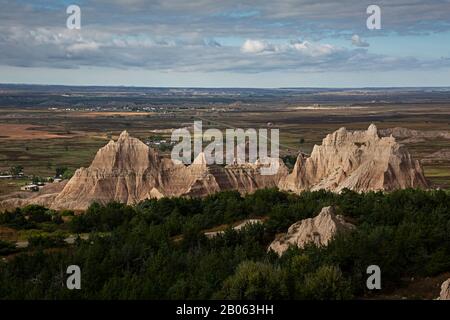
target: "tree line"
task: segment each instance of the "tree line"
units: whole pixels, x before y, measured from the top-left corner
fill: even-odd
[[[147,200],[133,206],[118,203],[92,204],[84,214],[75,216],[68,222],[63,224],[71,233],[90,233],[89,240],[77,240],[74,245],[66,245],[56,242],[34,241],[35,245],[26,252],[17,254],[6,262],[0,262],[0,299],[346,299],[374,295],[365,288],[366,267],[373,264],[380,266],[382,273],[383,288],[388,289],[398,286],[402,277],[431,276],[450,270],[450,195],[444,191],[401,190],[388,193],[379,192],[357,193],[347,190],[339,194],[324,191],[306,192],[296,195],[267,188],[245,196],[233,191],[222,192],[203,198],[169,198]],[[286,232],[290,225],[300,220],[317,215],[323,206],[333,205],[357,226],[354,231],[339,235],[326,247],[290,248],[281,258],[266,249],[277,233]],[[60,214],[35,205],[0,216],[0,224],[18,228],[29,228],[29,223],[58,223]],[[203,233],[207,229],[254,217],[264,217],[264,223],[247,226],[238,232],[228,227],[224,233],[208,239]],[[65,269],[72,264],[80,266],[82,274],[82,290],[68,290],[65,285]],[[7,253],[11,249],[4,245]],[[48,250],[57,246],[59,250]]]

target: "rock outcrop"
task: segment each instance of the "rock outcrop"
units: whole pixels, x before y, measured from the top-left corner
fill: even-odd
[[[98,151],[90,166],[78,169],[67,184],[59,184],[35,194],[21,193],[0,198],[0,212],[33,203],[47,206],[53,209],[85,210],[93,201],[102,203],[117,201],[129,204],[133,204],[146,199],[177,196],[202,196],[224,190],[237,190],[241,193],[251,193],[259,189],[277,187],[283,190],[297,192],[324,189],[338,192],[345,188],[360,192],[372,190],[391,190],[412,187],[426,188],[428,185],[418,161],[413,160],[408,152],[391,137],[379,137],[376,126],[371,125],[367,131],[348,131],[342,128],[327,136],[320,146],[315,145],[310,158],[301,153],[297,159],[293,172],[289,174],[287,167],[279,159],[279,169],[275,175],[263,175],[260,170],[265,166],[259,162],[224,166],[216,165],[207,165],[204,154],[200,153],[191,165],[186,166],[163,157],[155,150],[149,147],[138,139],[132,137],[125,131],[121,133],[117,141],[112,140]]]
[[[290,246],[296,246],[302,249],[305,245],[313,243],[317,246],[326,246],[338,233],[348,231],[354,228],[354,225],[346,222],[341,215],[336,215],[333,207],[324,207],[316,217],[302,220],[297,222],[289,227],[287,233],[279,236],[270,244],[268,250],[272,250],[281,256]]]
[[[331,134],[327,135],[320,146],[315,145],[309,159],[301,153],[298,157],[292,173],[282,180],[279,185],[280,189],[298,192],[306,190],[315,190],[324,189],[337,192],[347,188],[358,192],[384,190],[388,191],[398,189],[411,188],[426,188],[428,185],[419,162],[413,159],[404,147],[397,143],[393,137],[379,137],[376,126],[372,124],[366,131],[348,131],[343,127]]]
[[[232,227],[233,230],[238,231],[238,232],[242,230],[246,227],[250,225],[260,224],[264,221],[261,219],[247,219]],[[212,238],[218,235],[224,234],[225,232],[225,230],[220,230],[216,231],[209,231],[204,233],[205,236],[209,238]]]
[[[392,136],[398,139],[434,139],[438,138],[445,139],[450,139],[450,131],[438,131],[432,130],[426,131],[416,130],[400,127],[391,128],[385,129],[380,130],[380,136]]]
[[[0,197],[0,213],[6,210],[13,210],[18,207],[22,207],[30,204],[34,204],[41,205],[49,207],[54,200],[63,189],[68,181],[62,181],[49,184],[45,186],[38,192],[18,192],[11,194],[5,195]]]
[[[200,153],[190,166],[175,163],[170,159],[161,157],[157,151],[149,147],[139,140],[130,136],[125,130],[116,141],[111,141],[98,151],[90,167],[78,169],[72,178],[61,192],[49,206],[54,209],[61,209],[84,210],[94,201],[105,203],[111,201],[117,201],[129,204],[133,204],[149,198],[159,198],[167,196],[202,196],[224,190],[238,190],[243,193],[252,192],[258,189],[277,186],[281,178],[287,174],[287,168],[283,165],[276,176],[264,176],[260,174],[261,166],[256,164],[236,165],[227,166],[207,165],[204,154]]]
[[[426,164],[440,162],[445,162],[449,161],[450,157],[450,149],[442,149],[427,155],[423,160],[422,158],[421,162],[422,164]]]
[[[439,295],[439,300],[450,300],[450,279],[447,279],[446,281],[442,283],[441,288],[440,297]]]

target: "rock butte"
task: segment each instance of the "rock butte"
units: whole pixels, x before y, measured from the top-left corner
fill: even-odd
[[[317,246],[325,246],[339,233],[354,229],[354,225],[346,222],[342,216],[335,214],[334,207],[323,207],[321,211],[316,217],[301,220],[290,226],[287,233],[279,236],[271,243],[268,249],[274,251],[280,256],[291,246],[296,246],[302,249],[305,245],[313,243]]]
[[[289,174],[287,167],[281,161],[277,175],[261,175],[260,170],[262,165],[258,163],[252,164],[219,166],[205,164],[204,154],[200,154],[191,165],[176,164],[171,159],[162,157],[156,150],[150,148],[138,139],[132,137],[125,131],[121,133],[117,141],[112,140],[98,151],[89,168],[79,168],[68,182],[54,184],[35,194],[25,193],[18,193],[0,198],[0,211],[34,203],[47,206],[53,209],[85,210],[93,201],[104,203],[111,201],[119,201],[130,205],[146,199],[177,196],[202,196],[224,190],[237,190],[242,193],[252,193],[258,189],[276,187],[282,190],[297,192],[324,189],[338,192],[345,188],[361,192],[373,190],[391,190],[411,187],[416,188],[427,188],[428,184],[418,161],[414,160],[404,147],[398,144],[392,136],[380,138],[374,124],[365,131],[348,131],[342,128],[327,136],[320,146],[315,145],[309,159],[302,154],[298,156],[293,172]]]
[[[441,288],[440,297],[437,299],[442,300],[450,300],[450,279],[447,279],[446,281],[442,283]]]
[[[298,157],[292,173],[282,180],[279,185],[280,189],[298,192],[305,190],[317,190],[324,189],[338,192],[345,188],[359,192],[383,190],[389,191],[397,189],[411,188],[427,188],[428,185],[419,162],[413,159],[406,149],[395,141],[393,137],[379,137],[376,126],[372,124],[366,131],[347,131],[344,127],[325,137],[320,146],[315,145],[309,159],[301,153]]]

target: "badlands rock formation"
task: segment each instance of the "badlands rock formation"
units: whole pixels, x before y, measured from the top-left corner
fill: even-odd
[[[450,149],[442,149],[440,150],[427,155],[424,159],[421,160],[421,163],[424,164],[440,162],[447,162],[450,158]]]
[[[157,151],[149,147],[139,140],[131,137],[124,130],[117,141],[111,141],[98,151],[90,167],[78,169],[71,179],[50,205],[54,209],[61,209],[84,210],[94,201],[105,203],[111,201],[116,201],[131,204],[150,198],[158,198],[166,196],[202,196],[224,190],[234,189],[243,192],[252,192],[258,189],[277,186],[281,177],[287,175],[287,169],[283,164],[277,175],[267,176],[260,175],[261,165],[254,164],[226,166],[208,166],[203,153],[199,154],[190,166],[174,163],[171,159],[161,157]]]
[[[450,300],[450,279],[449,279],[444,282],[443,282],[441,286],[441,290],[439,300]]]
[[[35,193],[23,192],[18,192],[11,194],[0,196],[0,213],[6,210],[13,210],[18,207],[22,207],[31,204],[43,205],[48,207],[54,200],[63,189],[67,182],[68,181],[62,181],[49,184],[43,187],[40,191]]]
[[[231,228],[236,231],[240,231],[244,229],[246,227],[250,225],[260,224],[264,221],[261,219],[247,219],[236,225]],[[224,234],[225,232],[225,230],[221,230],[217,231],[213,231],[205,232],[204,235],[209,238],[212,238],[218,235]]]
[[[380,130],[380,136],[388,136],[392,135],[394,137],[398,139],[421,139],[419,138],[428,139],[434,139],[438,138],[445,139],[450,139],[450,131],[424,131],[416,130],[400,127],[396,127],[394,128],[384,129]]]
[[[376,126],[372,124],[366,131],[348,131],[343,127],[331,134],[327,135],[320,146],[315,145],[309,159],[301,153],[298,157],[292,173],[280,182],[280,189],[298,192],[305,190],[315,190],[324,189],[338,192],[345,188],[360,192],[374,190],[392,190],[412,187],[426,188],[428,185],[419,162],[414,160],[404,147],[398,144],[393,137],[379,137]]]
[[[280,236],[271,243],[268,250],[272,250],[281,256],[289,247],[291,245],[301,248],[308,244],[312,243],[318,246],[326,246],[338,233],[348,231],[354,228],[352,224],[345,222],[342,216],[336,215],[333,207],[324,207],[316,217],[302,220],[290,226],[287,233]]]
[[[320,146],[315,145],[310,157],[300,154],[291,175],[281,160],[278,172],[274,175],[261,175],[263,165],[258,162],[254,164],[239,164],[223,166],[206,164],[204,153],[199,154],[191,165],[176,164],[171,159],[161,157],[157,151],[150,148],[138,139],[131,137],[126,131],[122,132],[117,141],[112,140],[98,151],[91,165],[87,168],[79,168],[67,183],[54,184],[38,193],[19,193],[0,198],[0,212],[33,203],[44,205],[53,209],[85,210],[93,201],[104,203],[114,201],[132,204],[150,198],[157,198],[173,196],[202,196],[224,190],[237,190],[242,193],[250,193],[262,188],[278,187],[282,190],[297,192],[324,189],[339,192],[346,187],[359,192],[371,190],[391,190],[411,187],[418,188],[428,186],[418,161],[413,160],[408,152],[391,137],[380,138],[375,126],[371,125],[367,131],[348,131],[342,128],[327,136]]]

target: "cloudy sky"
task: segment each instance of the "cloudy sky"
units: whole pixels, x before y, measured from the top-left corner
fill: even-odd
[[[0,82],[5,83],[158,86],[240,87],[352,87],[375,86],[450,86],[450,0],[396,0],[382,1],[348,0],[335,1],[321,0],[98,0],[59,1],[0,0]],[[365,22],[369,16],[365,10],[371,3],[381,7],[381,30],[369,30]],[[76,3],[81,9],[81,30],[71,30],[66,27],[67,7]]]

